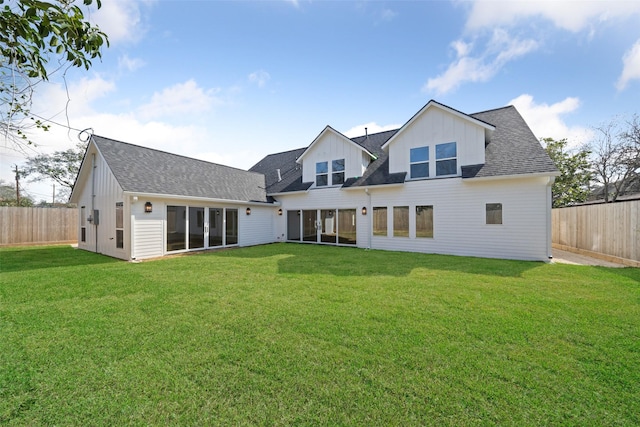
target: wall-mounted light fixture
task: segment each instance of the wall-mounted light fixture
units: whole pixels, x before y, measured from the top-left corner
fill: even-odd
[[[278,211],[278,215],[281,216],[283,215],[283,211],[282,208],[279,208]]]
[[[252,208],[248,207],[246,209],[246,215],[250,215],[251,213],[251,209]]]
[[[365,207],[363,207],[361,211],[362,215],[367,215],[367,208]]]
[[[152,211],[152,203],[147,201],[144,206],[144,209],[145,213],[151,213]]]

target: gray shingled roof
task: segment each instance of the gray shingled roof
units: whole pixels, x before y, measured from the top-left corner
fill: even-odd
[[[470,116],[494,125],[496,128],[491,137],[491,141],[487,145],[485,149],[485,165],[475,165],[463,171],[463,177],[472,178],[527,174],[548,173],[553,174],[559,171],[515,107],[508,106],[506,107],[477,113]]]
[[[264,174],[266,181],[266,186],[270,194],[283,192],[306,191],[313,183],[302,183],[302,175],[301,166],[296,161],[308,147],[297,149],[279,153],[268,155],[261,160],[249,169],[249,171]],[[276,171],[280,168],[280,178]]]
[[[524,120],[513,105],[501,108],[468,115],[468,116],[494,126],[490,141],[485,147],[485,163],[477,165],[462,165],[462,178],[475,178],[512,175],[545,173],[556,174],[558,170]],[[269,194],[305,190],[312,186],[313,182],[303,183],[301,167],[295,161],[307,148],[302,148],[297,150],[269,155],[249,170],[267,174],[267,188]],[[388,154],[381,148],[399,129],[368,135],[350,139],[378,157],[369,166],[362,177],[350,177],[345,181],[344,188],[353,187],[404,183],[406,176],[406,172],[389,174],[388,165]],[[278,182],[273,177],[277,168],[281,168],[282,181]],[[287,171],[286,177],[282,171]]]
[[[264,175],[152,149],[93,135],[92,138],[123,190],[133,192],[242,201],[268,202]]]

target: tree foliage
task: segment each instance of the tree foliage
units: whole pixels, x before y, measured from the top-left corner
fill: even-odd
[[[552,188],[552,193],[553,207],[561,207],[586,201],[590,193],[589,186],[592,176],[588,159],[590,154],[589,150],[585,148],[581,148],[573,153],[567,149],[568,143],[566,139],[556,140],[549,138],[545,138],[541,140],[545,145],[545,149],[550,157],[555,163],[561,174],[555,181]]]
[[[101,58],[101,48],[109,43],[107,35],[85,18],[82,8],[76,4],[75,0],[0,0],[0,106],[0,133],[6,141],[10,141],[14,149],[23,148],[25,144],[31,144],[26,132],[33,127],[48,129],[45,122],[31,114],[32,97],[38,83],[49,79],[50,75],[61,69],[72,67],[91,68],[93,58]],[[95,4],[100,9],[102,0],[82,0],[85,7]]]
[[[62,151],[57,151],[51,154],[42,154],[31,157],[29,157],[24,168],[24,175],[32,177],[31,181],[39,181],[47,179],[51,179],[68,190],[72,190],[86,149],[87,143],[79,143],[73,148]]]
[[[603,186],[603,195],[605,202],[614,202],[621,196],[635,188],[640,188],[640,117],[636,114],[629,120],[613,119],[609,122],[595,128],[597,136],[591,147],[593,153],[592,166],[595,173],[594,178]]]
[[[26,195],[22,194],[20,197],[20,201],[19,206],[17,202],[17,197],[15,184],[11,183],[7,183],[3,180],[0,180],[0,206],[13,206],[30,207],[34,205],[34,202],[32,198]]]

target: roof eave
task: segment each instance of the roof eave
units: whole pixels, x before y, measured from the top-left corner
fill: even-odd
[[[402,186],[406,183],[404,182],[400,183],[394,183],[384,184],[368,185],[358,186],[342,187],[341,190],[349,191],[351,190],[355,190],[372,189],[384,187],[385,188],[391,187]]]
[[[122,193],[126,196],[131,196],[168,199],[173,200],[186,200],[203,201],[217,203],[223,203],[243,205],[257,205],[262,206],[266,205],[279,206],[280,202],[275,202],[271,203],[266,201],[263,202],[259,201],[248,201],[228,199],[214,198],[194,196],[179,195],[171,194],[151,193],[131,191],[125,191]]]
[[[488,181],[509,179],[524,178],[549,177],[557,177],[561,175],[559,171],[553,172],[547,172],[529,173],[517,174],[501,175],[497,175],[481,177],[472,177],[462,178],[464,182],[469,182]]]

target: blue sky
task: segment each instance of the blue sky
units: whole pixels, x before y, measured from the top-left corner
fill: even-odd
[[[432,98],[468,114],[514,104],[538,137],[568,138],[574,146],[590,141],[592,128],[617,116],[640,113],[640,2],[636,1],[320,1],[241,1],[103,0],[103,9],[90,12],[91,19],[110,35],[111,45],[90,71],[74,70],[66,74],[67,89],[59,77],[39,89],[33,111],[64,125],[68,120],[73,129],[92,128],[98,135],[242,168],[249,168],[266,154],[307,146],[327,124],[350,136],[376,131],[399,127]],[[51,132],[32,135],[42,153],[74,146],[77,131],[54,125]],[[12,181],[11,165],[23,163],[23,155],[6,146],[1,148],[0,179]],[[23,188],[37,200],[51,197],[51,183],[23,183]],[[65,115],[66,89],[72,99]]]

